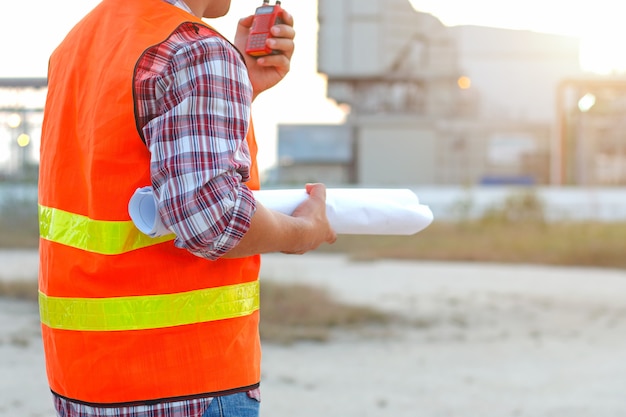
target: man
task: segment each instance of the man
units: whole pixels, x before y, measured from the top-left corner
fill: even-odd
[[[250,118],[251,102],[257,95],[279,82],[288,72],[295,34],[292,17],[285,12],[267,45],[281,53],[255,59],[243,53],[253,16],[240,20],[233,46],[200,19],[223,16],[230,7],[230,0],[104,0],[71,31],[50,58],[48,95],[42,134],[39,194],[40,230],[40,308],[47,372],[58,415],[67,417],[104,415],[143,416],[257,416],[260,374],[258,254],[270,252],[304,253],[336,238],[325,216],[325,187],[320,184],[306,185],[310,196],[290,217],[270,210],[254,200],[251,190],[257,188],[256,145]],[[159,214],[173,235],[155,239],[142,235],[131,223],[126,206],[135,189],[148,185],[154,188]]]

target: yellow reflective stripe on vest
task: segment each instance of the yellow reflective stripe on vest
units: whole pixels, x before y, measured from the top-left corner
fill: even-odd
[[[144,234],[137,229],[132,221],[111,221],[93,220],[88,217],[45,206],[39,205],[39,221],[41,238],[58,243],[91,252],[107,255],[116,255],[173,240],[175,236],[173,234],[156,238],[152,238]]]
[[[259,309],[259,281],[254,282],[174,294],[105,298],[73,298],[51,297],[39,292],[40,319],[43,324],[54,329],[81,331],[117,331],[155,329],[247,316]]]

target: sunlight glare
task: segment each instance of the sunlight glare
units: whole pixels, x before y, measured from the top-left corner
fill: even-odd
[[[429,13],[436,17],[445,25],[451,26],[462,25],[474,25],[526,30],[572,36],[580,38],[580,62],[582,70],[602,74],[626,72],[626,56],[623,52],[622,42],[626,35],[626,26],[623,22],[622,3],[612,0],[597,0],[592,3],[588,2],[545,2],[545,0],[531,0],[513,4],[496,0],[477,0],[473,2],[467,2],[463,0],[410,0],[415,9],[425,13]]]
[[[617,22],[617,16],[611,17],[604,15],[602,19],[595,19],[589,22],[588,26],[580,31],[583,31],[582,37],[580,54],[581,62],[583,69],[600,74],[608,74],[626,71],[626,56],[623,52],[623,40],[626,36],[626,28],[621,22]]]

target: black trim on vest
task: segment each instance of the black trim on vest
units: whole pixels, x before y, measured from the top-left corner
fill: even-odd
[[[146,406],[167,403],[177,402],[197,399],[218,397],[223,396],[230,395],[242,392],[247,392],[259,388],[260,382],[249,386],[214,392],[191,395],[185,396],[166,398],[116,403],[95,403],[73,399],[59,394],[52,390],[51,391],[53,395],[66,401],[73,403],[96,408],[118,408],[123,407]]]

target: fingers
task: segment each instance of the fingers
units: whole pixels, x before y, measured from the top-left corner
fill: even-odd
[[[294,27],[288,24],[283,23],[272,26],[270,30],[271,35],[277,38],[294,39],[296,34]]]
[[[281,18],[283,23],[286,25],[293,27],[294,25],[294,19],[292,15],[285,10],[283,9]]]
[[[295,32],[292,27],[283,24],[272,27],[271,32],[274,37],[269,38],[266,42],[267,46],[278,53],[264,56],[257,59],[257,64],[263,67],[272,67],[276,69],[278,73],[285,74],[289,72],[291,63],[291,58],[294,52],[295,46],[293,39],[295,36]]]
[[[289,46],[289,44],[293,44],[296,34],[295,30],[292,26],[285,24],[279,24],[273,26],[270,30],[272,37],[270,40],[280,41],[280,43],[276,45],[277,48]]]
[[[276,66],[289,66],[289,61],[294,53],[295,45],[294,41],[295,33],[294,29],[292,27],[285,25],[276,25],[271,28],[272,37],[268,38],[265,44],[271,49],[278,52],[278,54],[268,56],[265,58],[270,58],[278,56],[282,56],[287,59],[287,61],[280,59],[268,60]]]
[[[289,58],[293,55],[294,49],[294,40],[296,33],[293,27],[293,17],[286,12],[283,13],[283,23],[278,24],[273,26],[270,30],[272,37],[267,40],[267,46],[272,49],[281,53]]]
[[[292,39],[284,38],[278,38],[272,37],[274,38],[270,38],[266,41],[268,46],[273,50],[278,51],[282,54],[286,56],[291,57],[294,51],[295,45]]]
[[[285,55],[281,53],[276,55],[269,55],[260,57],[256,60],[256,64],[261,67],[266,68],[270,68],[276,71],[277,75],[279,73],[281,78],[285,76],[290,70],[291,63],[290,58]]]

